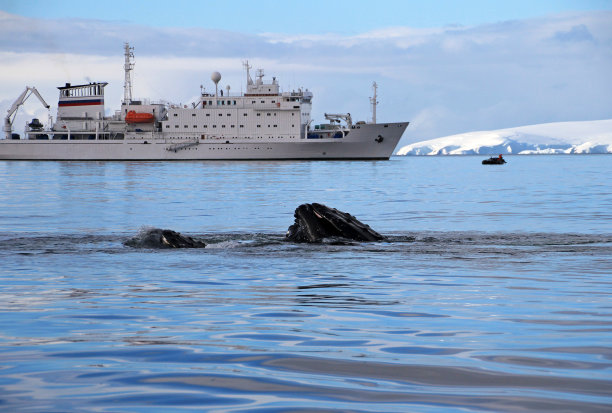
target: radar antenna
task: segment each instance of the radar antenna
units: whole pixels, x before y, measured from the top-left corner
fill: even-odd
[[[373,91],[373,97],[370,97],[370,102],[372,105],[372,123],[376,124],[376,107],[379,102],[377,100],[377,83],[374,81],[372,85]]]
[[[264,70],[262,69],[257,69],[256,74],[257,80],[256,84],[259,86],[263,84]]]
[[[132,99],[132,85],[131,72],[134,68],[134,64],[131,59],[135,58],[133,52],[134,48],[129,46],[129,42],[124,44],[124,53],[125,59],[124,68],[125,72],[124,89],[124,97],[123,104],[130,104]]]
[[[215,97],[218,97],[218,84],[221,79],[221,74],[218,72],[216,71],[211,74],[211,79],[215,84]],[[217,100],[217,105],[219,104]]]

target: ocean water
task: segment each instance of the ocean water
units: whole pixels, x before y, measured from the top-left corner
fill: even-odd
[[[480,157],[395,157],[386,162],[0,162],[0,412],[157,412],[190,411],[231,412],[351,412],[612,411],[612,158],[608,155],[565,156],[509,156],[507,166],[482,166]],[[349,212],[388,238],[382,242],[308,245],[283,241],[298,204],[315,201]],[[156,250],[127,247],[122,243],[152,227],[171,229],[207,241],[206,249]]]

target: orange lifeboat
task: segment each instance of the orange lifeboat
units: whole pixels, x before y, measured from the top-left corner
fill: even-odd
[[[152,123],[155,119],[154,115],[150,113],[139,113],[134,111],[130,111],[126,114],[125,121],[127,123]]]

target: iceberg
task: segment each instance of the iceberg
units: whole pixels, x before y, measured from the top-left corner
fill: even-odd
[[[608,120],[561,122],[532,125],[488,131],[468,132],[410,144],[402,147],[397,151],[396,155],[478,155],[501,154],[595,154],[612,153],[612,119]]]

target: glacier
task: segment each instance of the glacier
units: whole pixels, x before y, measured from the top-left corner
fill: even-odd
[[[402,147],[397,151],[396,155],[483,155],[506,154],[595,154],[612,153],[612,119],[607,120],[560,122],[524,126],[488,131],[480,131],[463,133],[410,144]]]

